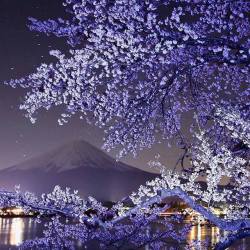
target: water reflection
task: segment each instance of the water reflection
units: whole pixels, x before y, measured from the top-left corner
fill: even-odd
[[[1,244],[2,242],[6,245],[14,246],[18,245],[24,241],[24,236],[25,224],[23,219],[21,218],[12,218],[14,219],[1,218],[0,221],[1,234],[0,235],[0,240]]]
[[[10,226],[10,245],[18,245],[22,243],[24,239],[24,221],[20,218],[14,218],[13,221]]]
[[[189,233],[187,238],[187,242],[192,243],[193,241],[197,241],[197,248],[194,247],[189,250],[191,250],[204,249],[204,245],[201,244],[205,242],[206,242],[207,246],[207,247],[211,247],[209,249],[217,243],[224,237],[229,233],[224,231],[223,231],[216,227],[208,224],[195,224],[191,229]],[[249,237],[244,239],[240,240],[227,249],[230,250],[239,250],[237,249],[244,250],[248,250],[250,245],[250,241]]]
[[[198,241],[197,247],[201,249],[202,247],[202,242],[207,241],[209,245],[215,245],[219,240],[221,235],[225,235],[221,232],[219,228],[205,224],[200,224],[200,223],[198,224],[193,226],[190,231],[188,235],[187,240],[190,244],[191,243],[194,241]],[[194,248],[193,248],[194,250],[196,249]]]
[[[0,249],[12,249],[22,243],[24,240],[29,239],[35,238],[37,236],[41,235],[42,228],[41,230],[41,224],[39,229],[38,227],[37,229],[37,225],[32,218],[0,218]]]
[[[21,243],[25,240],[29,239],[33,239],[37,237],[42,236],[42,231],[43,225],[35,223],[35,221],[31,218],[0,218],[0,250],[14,249]],[[206,240],[210,246],[215,244],[219,241],[220,237],[225,235],[225,233],[216,227],[211,226],[207,224],[197,224],[192,227],[187,237],[187,242],[191,243],[193,241],[202,241]],[[250,243],[250,238],[244,239],[238,242],[233,247],[228,249],[241,249],[245,250],[249,249]],[[198,245],[198,249],[204,249],[202,245]],[[171,246],[172,244],[170,241],[169,243]],[[79,249],[83,249],[80,246]]]

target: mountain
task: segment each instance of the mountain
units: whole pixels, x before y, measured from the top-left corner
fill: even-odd
[[[55,185],[59,185],[64,188],[69,187],[73,190],[79,190],[80,195],[84,197],[91,196],[103,201],[117,201],[128,195],[142,184],[156,177],[157,175],[127,165],[117,161],[102,151],[96,148],[90,144],[84,141],[74,141],[40,156],[26,161],[22,163],[5,169],[0,171],[0,188],[12,189],[16,184],[20,184],[21,190],[35,192],[37,195],[45,192],[51,192]]]

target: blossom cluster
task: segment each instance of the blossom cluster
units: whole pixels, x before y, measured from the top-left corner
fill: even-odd
[[[36,122],[36,112],[42,108],[49,109],[54,106],[62,105],[65,109],[58,121],[60,125],[66,124],[72,115],[79,114],[81,118],[104,128],[107,133],[104,148],[108,150],[121,145],[119,158],[131,151],[134,155],[140,150],[161,140],[176,136],[183,146],[183,136],[179,135],[183,128],[181,121],[194,111],[203,125],[209,123],[214,111],[214,105],[227,106],[235,103],[240,106],[247,102],[249,92],[246,87],[249,82],[249,20],[246,15],[250,7],[247,1],[202,0],[194,1],[187,0],[159,1],[122,0],[116,1],[68,0],[63,3],[66,9],[72,14],[70,19],[47,20],[43,21],[31,18],[29,26],[31,30],[66,38],[72,49],[68,51],[51,50],[50,54],[57,58],[57,62],[48,64],[44,63],[33,73],[19,80],[11,80],[5,84],[29,88],[21,108],[26,111],[32,122]],[[95,119],[90,121],[90,116]]]

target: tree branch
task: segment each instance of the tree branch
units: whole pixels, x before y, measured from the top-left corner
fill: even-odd
[[[204,207],[191,198],[187,193],[183,191],[179,188],[175,188],[173,189],[166,189],[162,190],[160,194],[153,197],[141,204],[131,209],[124,215],[120,217],[113,220],[113,223],[116,223],[128,217],[132,214],[135,213],[142,208],[145,207],[149,206],[155,203],[158,203],[167,198],[170,197],[176,196],[185,201],[187,205],[194,210],[199,213],[205,218],[214,224],[219,228],[229,231],[234,231],[247,228],[250,228],[250,219],[242,219],[232,220],[220,218]]]

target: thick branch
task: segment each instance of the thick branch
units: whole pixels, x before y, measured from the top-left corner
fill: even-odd
[[[235,242],[238,240],[248,237],[250,237],[250,229],[243,229],[236,233],[233,233],[227,236],[225,240],[218,242],[215,247],[215,250],[224,250],[228,248],[230,246]]]
[[[248,219],[242,219],[232,220],[220,218],[204,207],[191,198],[187,193],[183,191],[179,188],[174,188],[176,189],[166,189],[162,190],[160,194],[155,196],[151,198],[147,201],[129,210],[127,213],[120,217],[116,218],[113,222],[115,223],[120,221],[128,217],[132,214],[138,212],[141,208],[149,206],[155,203],[158,203],[167,198],[170,197],[176,196],[185,201],[187,205],[194,210],[199,213],[205,218],[214,224],[219,228],[229,231],[236,231],[241,229],[250,228],[250,220]]]

